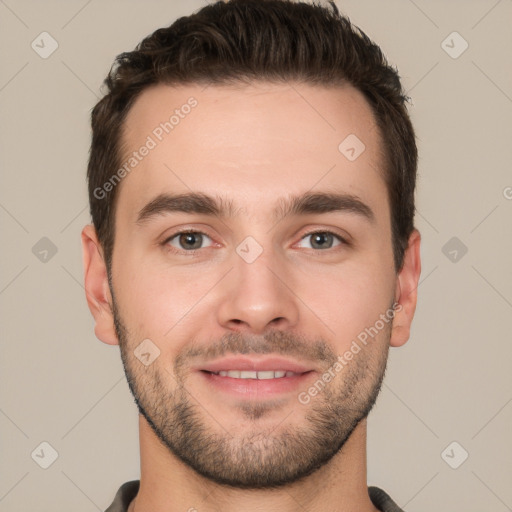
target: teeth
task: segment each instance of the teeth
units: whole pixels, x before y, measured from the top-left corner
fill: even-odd
[[[243,379],[253,379],[264,380],[276,378],[290,377],[299,374],[289,371],[241,371],[234,370],[230,371],[226,371],[212,372],[218,375],[224,377],[236,378]]]

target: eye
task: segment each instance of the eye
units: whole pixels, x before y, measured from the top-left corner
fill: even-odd
[[[205,239],[212,241],[210,237],[204,233],[197,231],[181,231],[183,232],[176,233],[165,240],[164,245],[169,245],[179,251],[183,251],[190,252],[203,248],[202,245]]]
[[[337,245],[348,244],[341,236],[329,231],[316,231],[307,234],[300,240],[306,240],[311,237],[310,247],[306,247],[308,248],[324,250],[329,249]],[[337,244],[333,245],[337,240],[338,242]]]

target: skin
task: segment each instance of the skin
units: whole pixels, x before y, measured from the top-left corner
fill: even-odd
[[[220,511],[376,511],[368,496],[366,477],[366,416],[378,394],[390,346],[399,347],[408,340],[417,300],[416,290],[421,272],[419,231],[412,232],[401,271],[395,273],[391,241],[390,211],[382,169],[381,140],[370,108],[361,93],[350,87],[328,89],[316,86],[259,83],[248,86],[155,86],[143,92],[127,115],[124,138],[127,155],[141,146],[156,127],[193,95],[199,103],[119,184],[111,290],[101,247],[92,224],[83,228],[82,236],[87,301],[95,320],[95,335],[106,344],[119,344],[130,387],[140,409],[141,486],[129,512]],[[245,352],[252,356],[279,355],[306,363],[313,369],[306,386],[273,399],[253,393],[239,399],[211,387],[194,367],[220,356]],[[373,223],[352,212],[333,212],[291,216],[275,221],[271,214],[280,198],[311,191],[342,192],[357,195],[376,215]],[[137,213],[161,192],[184,193],[193,191],[230,198],[237,209],[233,217],[223,218],[203,214],[169,212],[137,225]],[[395,317],[307,404],[299,403],[298,392],[307,390],[353,342],[364,329],[375,324],[396,300]],[[367,149],[354,161],[349,161],[337,148],[348,134],[356,134]],[[264,251],[252,264],[241,258],[235,249],[248,235],[254,238]],[[187,239],[170,237],[182,227],[207,234],[195,254],[187,254]],[[142,365],[133,352],[144,339],[150,339],[161,353],[149,366]],[[332,237],[316,243],[311,231],[332,231],[350,241],[349,246]]]

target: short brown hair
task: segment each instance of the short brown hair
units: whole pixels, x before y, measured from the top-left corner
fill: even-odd
[[[139,43],[134,51],[122,53],[117,58],[105,81],[108,91],[92,110],[92,140],[87,174],[91,217],[103,249],[109,276],[115,235],[115,222],[116,187],[98,197],[97,191],[115,174],[121,164],[122,136],[123,123],[130,108],[143,90],[157,83],[173,85],[195,84],[216,85],[261,81],[280,83],[292,81],[319,86],[351,85],[362,92],[371,107],[381,134],[385,158],[383,169],[391,211],[392,240],[395,270],[401,269],[408,239],[414,228],[414,195],[417,167],[417,151],[414,132],[406,107],[406,98],[397,71],[389,65],[380,48],[346,17],[341,15],[333,1],[325,5],[287,0],[230,0],[213,3],[186,17],[181,17],[168,27],[159,29]]]

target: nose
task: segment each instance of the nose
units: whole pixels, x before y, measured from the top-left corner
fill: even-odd
[[[250,332],[256,334],[262,334],[267,330],[272,329],[291,330],[297,325],[299,318],[299,300],[294,291],[294,283],[291,273],[284,262],[279,262],[264,251],[254,262],[248,263],[237,255],[233,258],[234,268],[226,277],[223,284],[218,312],[218,322],[223,328],[240,332]]]

